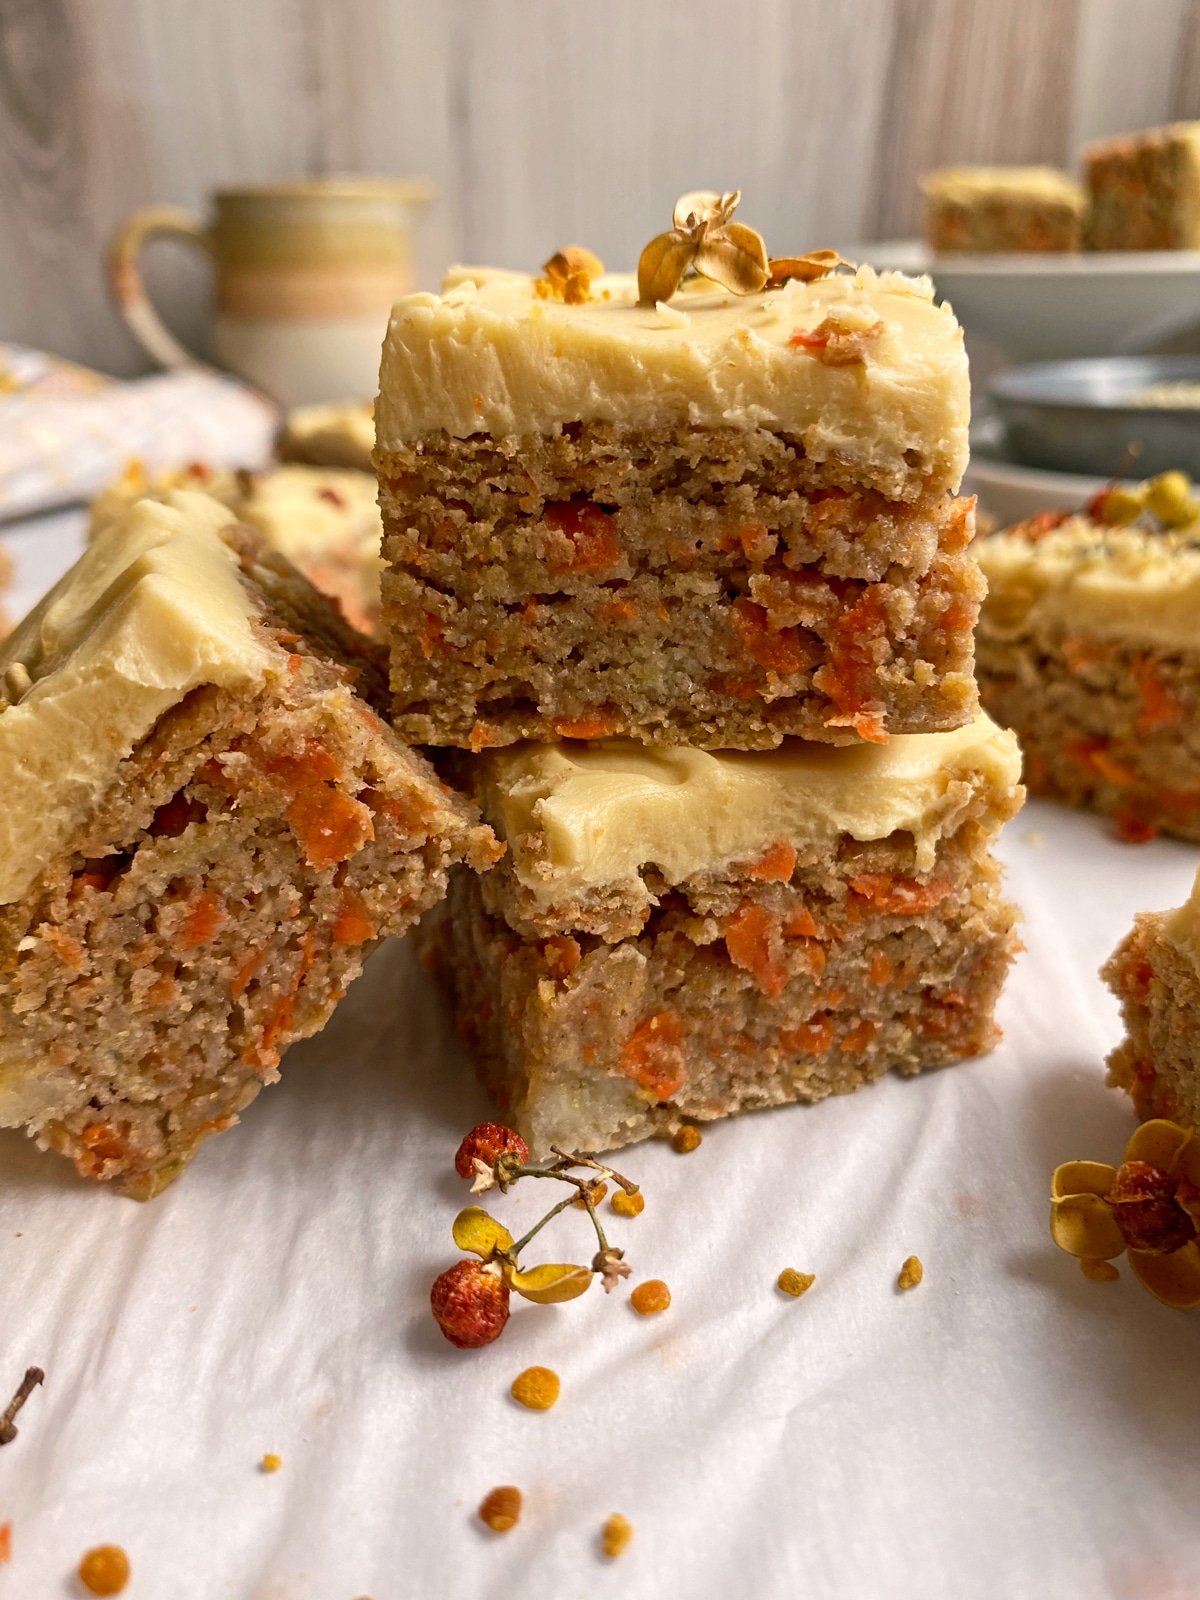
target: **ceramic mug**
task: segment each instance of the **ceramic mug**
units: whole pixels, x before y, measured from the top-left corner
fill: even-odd
[[[346,179],[227,189],[216,192],[213,223],[178,208],[144,208],[134,213],[118,231],[112,247],[109,276],[119,308],[134,337],[154,362],[170,369],[199,362],[165,326],[146,294],[138,262],[143,244],[153,236],[180,236],[210,253],[216,267],[214,339],[218,363],[288,407],[320,402],[362,399],[376,394],[381,347],[393,301],[413,288],[410,247],[412,214],[433,192],[422,182]]]

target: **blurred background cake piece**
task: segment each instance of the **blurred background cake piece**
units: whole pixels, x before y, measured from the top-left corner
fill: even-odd
[[[949,167],[930,172],[920,183],[925,198],[924,231],[927,243],[936,254],[963,252],[991,253],[1076,251],[1081,248],[1085,205],[1082,188],[1066,173],[1050,167]]]
[[[1200,250],[1200,121],[1191,121],[1124,135],[1085,146],[1083,158],[1088,196],[1086,243],[1090,250],[1119,251]]]

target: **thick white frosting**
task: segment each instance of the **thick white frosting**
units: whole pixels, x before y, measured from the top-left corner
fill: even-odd
[[[378,450],[386,453],[440,431],[461,439],[478,432],[503,437],[550,433],[575,420],[620,422],[637,428],[686,425],[773,429],[797,435],[816,461],[836,456],[907,482],[916,468],[938,488],[957,488],[966,464],[970,387],[961,330],[948,306],[935,306],[930,282],[860,267],[859,272],[739,297],[700,279],[687,280],[668,306],[639,307],[634,277],[610,274],[593,282],[591,300],[574,306],[540,296],[530,275],[464,266],[451,271],[440,295],[424,293],[404,297],[393,309],[383,352],[376,424]],[[851,330],[883,323],[861,361],[835,367],[789,342],[797,332],[811,332],[831,316]]]
[[[999,534],[977,541],[973,547],[989,588],[983,612],[984,623],[1011,637],[1046,628],[1154,648],[1193,651],[1200,647],[1200,544],[1193,535],[1152,533],[1133,528],[1099,528],[1084,517],[1075,517],[1036,542],[1018,534]]]
[[[0,646],[0,676],[10,700],[0,711],[0,905],[18,900],[94,811],[123,759],[147,736],[163,713],[200,685],[239,686],[262,681],[277,670],[274,653],[252,626],[257,606],[239,576],[237,556],[219,535],[235,519],[229,510],[204,494],[173,491],[163,501],[141,500],[97,536],[73,568]]]
[[[1014,735],[983,716],[964,728],[948,733],[894,736],[887,745],[826,746],[793,739],[769,752],[708,752],[687,747],[647,747],[631,741],[517,745],[479,757],[488,819],[507,837],[514,872],[525,886],[546,900],[630,882],[651,864],[672,884],[753,860],[780,842],[800,849],[847,835],[862,842],[885,838],[898,829],[913,834],[921,871],[933,865],[938,839],[953,831],[981,785],[1005,795],[1020,781],[1020,754]]]

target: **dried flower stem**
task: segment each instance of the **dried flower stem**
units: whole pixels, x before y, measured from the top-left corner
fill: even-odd
[[[11,1401],[0,1417],[0,1446],[7,1444],[17,1437],[18,1432],[14,1419],[29,1398],[34,1388],[44,1382],[44,1371],[37,1367],[29,1367]]]

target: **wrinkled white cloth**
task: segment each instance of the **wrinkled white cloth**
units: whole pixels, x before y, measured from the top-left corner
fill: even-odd
[[[273,438],[280,422],[280,410],[266,398],[224,374],[199,365],[130,381],[112,380],[36,350],[0,343],[0,522],[88,499],[119,476],[133,458],[151,472],[198,460],[212,467],[261,467],[270,459]]]
[[[1180,903],[1200,852],[1175,842],[1122,846],[1102,820],[1032,803],[1005,834],[1009,889],[1026,910],[1025,943],[1001,1007],[1005,1041],[989,1058],[914,1080],[890,1079],[857,1095],[712,1126],[690,1156],[649,1144],[613,1159],[645,1188],[646,1211],[633,1221],[602,1214],[640,1279],[665,1278],[674,1303],[660,1318],[638,1319],[624,1289],[548,1309],[518,1302],[503,1338],[482,1352],[454,1351],[429,1318],[428,1285],[457,1256],[449,1227],[468,1193],[451,1168],[459,1136],[490,1109],[424,975],[403,944],[381,949],[324,1034],[290,1052],[282,1078],[162,1196],[144,1207],[94,1189],[13,1132],[0,1137],[0,1405],[31,1362],[47,1371],[0,1460],[0,1523],[12,1521],[12,1564],[0,1569],[1,1600],[64,1595],[81,1552],[100,1541],[123,1544],[134,1565],[127,1600],[397,1600],[540,1595],[704,1600],[1190,1600],[1200,1592],[1200,1318],[1156,1304],[1125,1269],[1118,1284],[1092,1284],[1048,1239],[1048,1175],[1066,1157],[1118,1160],[1135,1120],[1124,1096],[1103,1086],[1103,1057],[1121,1030],[1097,969],[1140,909]],[[535,1362],[562,1375],[562,1399],[545,1415],[521,1411],[507,1396],[512,1377]],[[522,1522],[504,1537],[482,1528],[474,1510],[489,1488],[511,1482],[525,1491]],[[548,1229],[545,1259],[588,1259],[587,1219],[570,1209]],[[488,1202],[516,1231],[538,1215],[548,1184]],[[634,1542],[616,1564],[599,1554],[600,1525],[618,1509],[634,1524]],[[817,1274],[798,1302],[773,1287],[786,1265]],[[900,1295],[894,1278],[909,1253],[924,1261],[923,1285]],[[265,1451],[282,1455],[277,1474],[257,1470]]]

